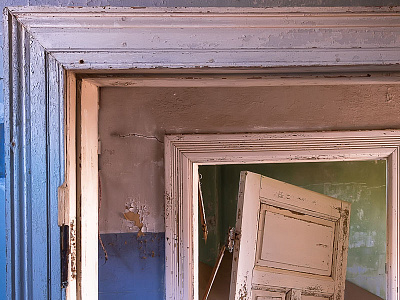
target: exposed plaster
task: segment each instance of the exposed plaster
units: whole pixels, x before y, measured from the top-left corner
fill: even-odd
[[[146,231],[146,227],[144,223],[144,216],[150,215],[149,214],[145,205],[141,206],[138,207],[134,202],[129,202],[131,203],[126,203],[125,208],[123,215],[126,220],[134,223],[134,226],[130,226],[129,229],[132,230],[138,229],[138,237],[140,237],[144,235],[143,231]]]

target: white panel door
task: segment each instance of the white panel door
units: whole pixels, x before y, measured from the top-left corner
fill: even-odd
[[[260,175],[249,172],[241,172],[238,201],[236,231],[237,235],[233,256],[230,295],[230,300],[258,300],[271,299],[294,300],[340,300],[344,298],[344,292],[348,245],[350,208],[349,203]]]

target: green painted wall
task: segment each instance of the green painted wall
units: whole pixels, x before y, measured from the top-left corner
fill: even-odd
[[[198,169],[202,177],[202,187],[209,230],[207,245],[199,235],[200,243],[200,261],[213,265],[217,256],[219,245],[224,243],[228,228],[235,225],[236,217],[237,195],[240,171],[245,170],[254,172],[352,203],[347,274],[347,280],[352,282],[385,299],[386,285],[385,265],[386,257],[386,161],[365,161],[361,162],[326,162],[247,165],[202,166]]]

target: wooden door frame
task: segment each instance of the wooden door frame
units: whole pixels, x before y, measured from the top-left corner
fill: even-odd
[[[396,130],[380,131],[303,132],[289,133],[254,134],[176,135],[170,135],[165,137],[166,199],[165,213],[166,219],[166,258],[173,258],[172,262],[167,260],[167,270],[177,277],[166,278],[168,287],[180,288],[179,293],[184,293],[183,299],[198,299],[198,282],[197,278],[198,270],[198,220],[197,195],[198,165],[282,163],[299,162],[357,161],[387,159],[387,262],[388,266],[387,281],[387,299],[397,299],[398,295],[399,253],[398,241],[399,237],[399,209],[400,205],[399,188],[400,131]],[[172,280],[178,280],[187,284],[184,288]]]
[[[74,116],[81,113],[75,106],[78,97],[85,102],[85,85],[93,85],[89,98],[93,100],[94,90],[103,85],[126,86],[139,83],[154,86],[174,86],[176,81],[187,86],[228,86],[235,83],[248,86],[292,84],[297,85],[330,84],[398,84],[400,42],[392,37],[399,36],[399,7],[370,8],[365,7],[309,8],[109,8],[20,7],[5,9],[4,14],[6,174],[7,298],[61,299],[66,295],[60,287],[59,225],[70,225],[70,234],[78,248],[82,246],[76,238],[77,215],[84,219],[86,212],[78,201],[82,187],[77,190],[77,163],[76,132]],[[175,196],[167,185],[166,208],[166,291],[168,299],[189,299],[193,292],[192,270],[193,244],[188,243],[190,251],[183,244],[190,241],[182,232],[185,223],[193,230],[190,204]],[[81,276],[82,269],[76,259],[82,254],[82,250],[70,253],[70,284],[66,291],[68,299],[82,298],[80,285],[75,285],[75,272]],[[178,141],[180,137],[167,138],[167,149],[182,152],[193,158]],[[196,160],[188,161],[176,154],[176,159],[183,159],[179,171],[188,172],[198,164]],[[382,140],[397,148],[396,132],[382,132]],[[170,173],[170,167],[166,164],[166,180],[172,184],[182,176]],[[85,84],[80,74],[97,73]],[[397,174],[392,173],[391,182],[398,188]],[[97,238],[97,232],[92,227],[87,233]],[[190,149],[190,137],[182,138]],[[378,151],[387,151],[386,144],[382,144]],[[399,159],[385,152],[389,160]],[[226,83],[226,74],[232,74],[231,80]],[[110,70],[118,74],[108,78]],[[95,199],[96,190],[92,190],[91,198]],[[345,37],[336,41],[331,36]],[[95,145],[89,151],[92,158]],[[198,74],[206,74],[199,80]],[[297,135],[289,135],[292,140]],[[189,197],[193,190],[187,191]]]

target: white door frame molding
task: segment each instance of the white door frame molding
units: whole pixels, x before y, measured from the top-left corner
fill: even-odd
[[[198,283],[197,279],[198,269],[198,250],[197,229],[198,225],[197,190],[197,169],[199,165],[273,163],[297,162],[374,160],[387,159],[387,213],[388,233],[387,262],[388,266],[387,299],[398,299],[399,251],[398,243],[399,237],[399,208],[400,204],[399,193],[399,163],[400,131],[344,131],[342,132],[312,132],[256,134],[174,135],[165,136],[166,202],[165,212],[166,220],[166,244],[167,270],[171,276],[166,278],[167,295],[181,295],[179,299],[198,299]]]
[[[6,9],[4,13],[5,95],[6,184],[7,276],[7,298],[61,299],[63,294],[60,287],[59,230],[57,224],[76,225],[76,214],[81,206],[76,203],[76,176],[74,131],[72,125],[77,92],[77,73],[107,74],[111,70],[123,77],[128,73],[136,73],[134,80],[120,80],[115,76],[103,84],[124,85],[134,82],[153,83],[144,79],[149,73],[178,70],[182,73],[240,73],[275,74],[277,85],[288,83],[281,75],[300,76],[290,82],[296,84],[310,84],[297,73],[316,71],[348,73],[362,70],[359,74],[350,74],[346,77],[325,77],[327,81],[342,84],[366,81],[372,83],[399,83],[399,76],[386,76],[388,72],[399,72],[400,32],[400,16],[398,7],[382,8],[353,7],[323,8],[268,8],[262,9],[238,8],[108,8],[19,7]],[[193,292],[191,277],[183,271],[190,265],[187,259],[167,255],[166,287],[168,299],[184,299]],[[171,238],[182,246],[180,229],[173,230],[170,223],[178,215],[166,215],[167,253],[171,253]],[[197,81],[193,76],[181,76],[186,85],[208,85],[212,80]],[[72,283],[67,290],[67,295],[78,295]],[[179,218],[188,213],[178,202]],[[57,198],[57,188],[65,182],[61,193],[64,197]],[[248,85],[255,84],[258,75],[247,80]],[[166,210],[170,209],[171,199],[166,200]],[[71,275],[76,271],[74,266],[70,266]],[[311,80],[319,79],[314,73]],[[375,76],[376,71],[385,73]],[[77,233],[71,229],[70,236]]]

